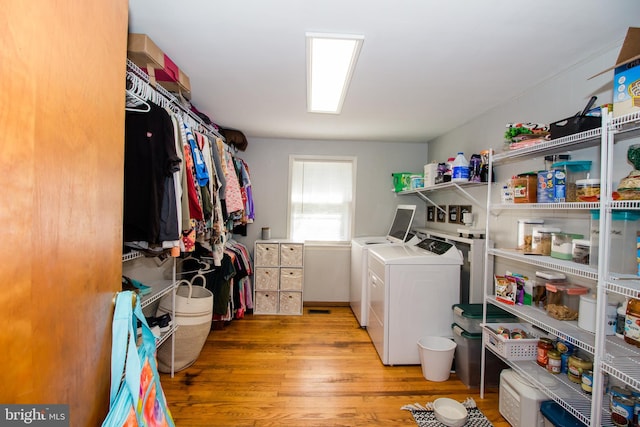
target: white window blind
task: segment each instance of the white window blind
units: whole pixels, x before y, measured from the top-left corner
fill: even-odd
[[[350,241],[354,207],[355,158],[329,157],[310,157],[290,156],[290,176],[289,225],[290,237],[295,240],[308,241]]]

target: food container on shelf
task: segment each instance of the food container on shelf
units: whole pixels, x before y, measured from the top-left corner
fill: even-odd
[[[612,211],[611,216],[609,266],[609,271],[624,274],[638,274],[637,251],[637,232],[640,231],[640,212],[634,211]],[[600,216],[598,210],[591,210],[590,238],[591,248],[589,264],[592,268],[597,268],[598,264],[599,238],[599,222]]]
[[[534,284],[533,297],[532,306],[546,309],[547,300],[546,297],[546,283],[557,284],[567,284],[566,275],[563,273],[552,271],[535,271],[536,278]]]
[[[577,201],[590,202],[596,202],[599,200],[600,192],[600,179],[582,179],[576,181],[576,191]]]
[[[532,253],[548,256],[551,254],[552,233],[557,233],[561,232],[561,228],[538,226],[534,226],[532,234]]]
[[[581,234],[565,233],[559,232],[553,232],[551,238],[552,236],[551,251],[551,257],[561,259],[568,260],[572,260],[573,254],[573,239],[582,239],[584,236]]]
[[[521,174],[514,178],[512,180],[514,191],[514,203],[537,203],[537,172],[533,172],[531,173]]]
[[[545,223],[543,219],[518,219],[517,238],[517,244],[516,249],[517,249],[526,253],[531,253],[532,251],[533,230],[534,226],[538,226]]]
[[[579,312],[580,296],[589,293],[589,288],[580,285],[570,284],[564,284],[546,283],[546,295],[547,301],[546,310],[548,315],[559,320],[577,320],[579,316]]]
[[[591,248],[591,244],[590,240],[582,239],[574,239],[572,242],[572,261],[581,264],[589,265],[589,261]]]
[[[565,186],[565,192],[566,202],[575,202],[579,201],[577,197],[577,181],[587,179],[590,171],[592,162],[590,161],[562,161],[553,164],[552,169],[564,171],[566,177]]]

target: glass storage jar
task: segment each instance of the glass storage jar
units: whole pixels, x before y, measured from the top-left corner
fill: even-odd
[[[557,233],[561,232],[561,229],[553,227],[533,227],[532,238],[532,253],[548,256],[551,254],[552,233]]]

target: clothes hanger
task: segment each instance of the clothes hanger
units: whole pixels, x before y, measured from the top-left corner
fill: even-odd
[[[140,86],[138,83],[138,79],[128,79],[126,82],[132,84],[126,90],[126,102],[125,111],[149,112],[151,108],[149,104],[140,92]]]

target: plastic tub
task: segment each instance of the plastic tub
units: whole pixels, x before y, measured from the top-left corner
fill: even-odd
[[[540,410],[544,418],[545,427],[584,427],[584,424],[554,401],[546,401],[541,403]]]
[[[463,382],[468,388],[479,387],[480,383],[482,340],[482,333],[470,333],[455,323],[452,326],[454,340],[457,345],[455,352],[455,370],[457,378]],[[507,364],[490,351],[486,353],[485,369],[485,386],[494,387],[499,386],[499,376],[501,371],[507,368]]]
[[[537,173],[520,174],[516,178],[512,179],[514,190],[514,203],[537,203]]]
[[[584,237],[582,234],[562,233],[551,233],[551,257],[561,259],[568,260],[572,260],[573,256],[573,239],[581,239]]]
[[[565,188],[566,202],[575,202],[579,201],[577,197],[576,189],[576,182],[579,180],[586,179],[590,171],[592,162],[590,161],[563,161],[552,164],[552,169],[559,169],[565,172],[566,179]]]
[[[437,382],[445,381],[449,379],[455,351],[457,344],[452,340],[448,338],[436,336],[428,336],[421,339],[417,342],[422,370],[423,375],[426,380]]]
[[[580,295],[588,294],[589,288],[583,286],[567,284],[567,285],[547,283],[546,288],[547,293],[546,297],[547,301],[546,309],[548,315],[559,320],[577,320],[579,315],[579,309]]]
[[[533,230],[534,226],[538,226],[545,223],[543,219],[518,219],[517,238],[517,244],[516,249],[517,249],[526,253],[531,253],[532,249],[533,234]]]
[[[453,305],[454,322],[465,331],[470,334],[481,334],[482,330],[481,323],[483,318],[482,305],[480,302],[479,304],[457,304]],[[496,323],[504,322],[509,323],[517,322],[517,317],[509,313],[497,306],[491,304],[487,304],[487,315],[486,313],[487,322]]]
[[[638,270],[637,257],[637,233],[640,229],[640,213],[635,211],[614,211],[611,218],[610,243],[609,270],[616,273],[629,274],[637,274]],[[599,238],[599,211],[593,210],[591,214],[590,239],[591,245],[590,259],[589,262],[591,267],[597,268],[598,264]]]

